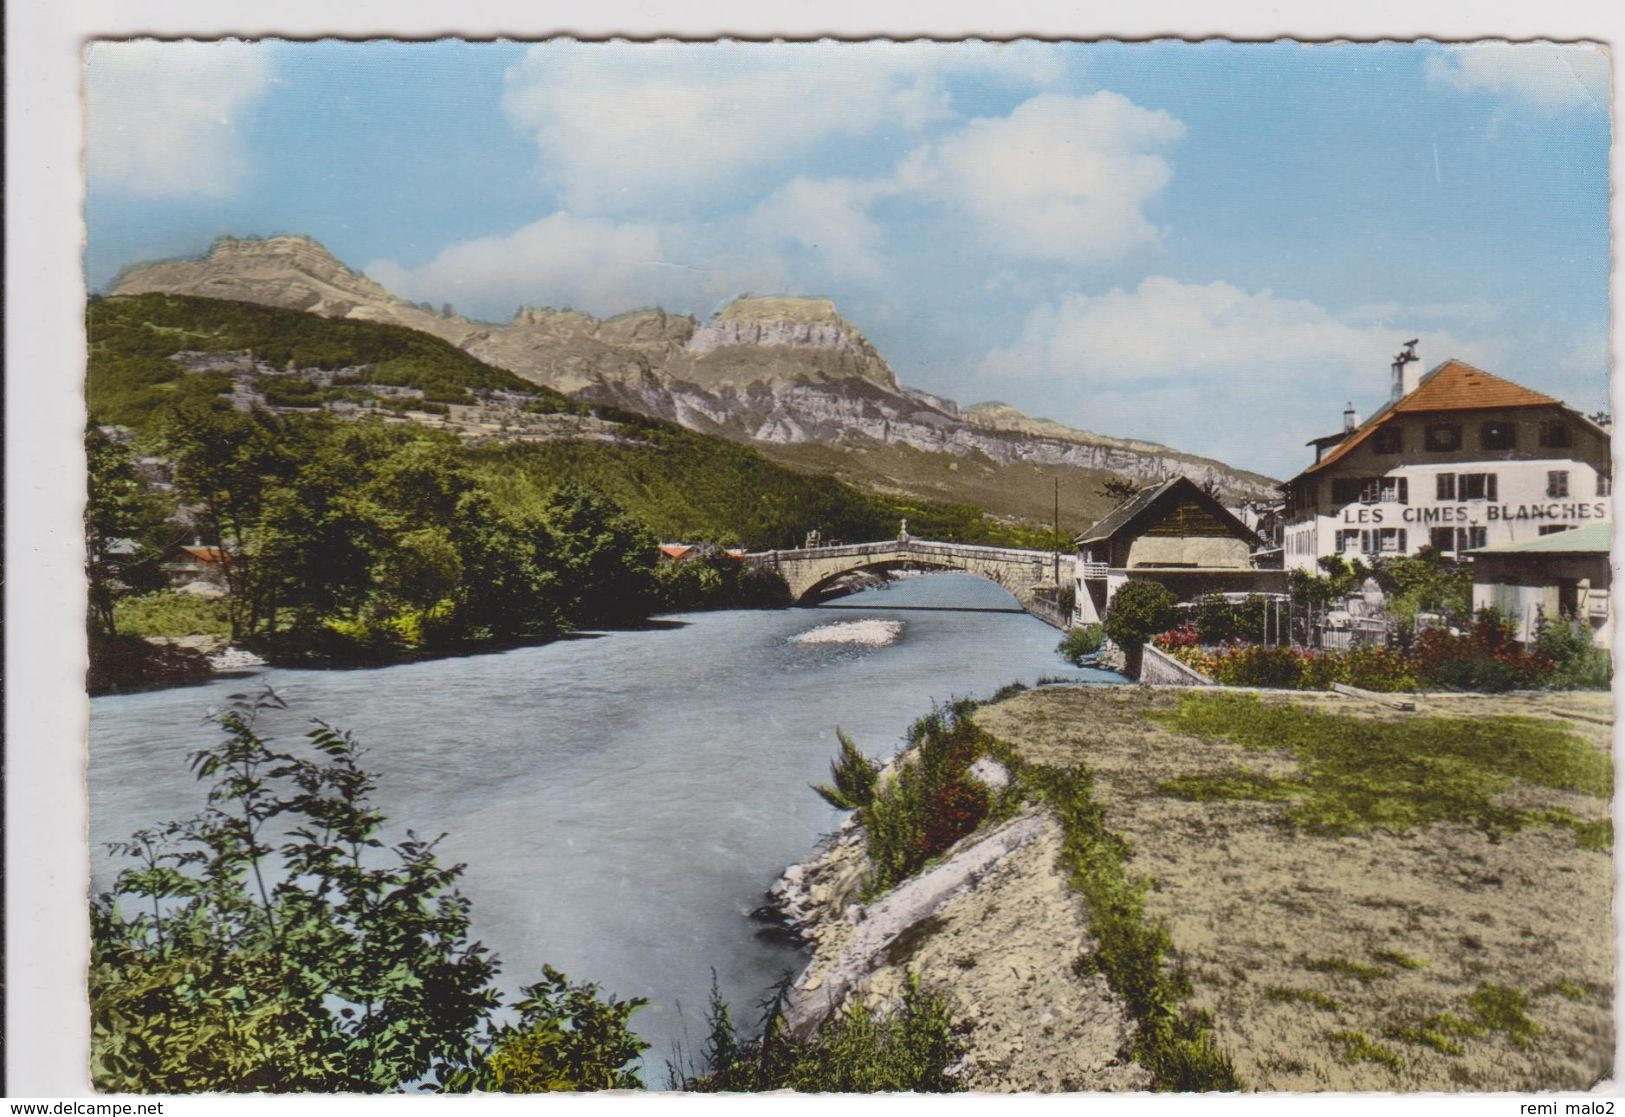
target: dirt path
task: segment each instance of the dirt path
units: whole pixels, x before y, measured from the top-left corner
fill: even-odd
[[[1180,691],[1121,687],[1043,689],[979,711],[976,721],[1034,763],[1089,767],[1110,828],[1132,842],[1128,873],[1153,880],[1146,913],[1169,924],[1176,958],[1189,969],[1196,1006],[1212,1011],[1216,1036],[1250,1090],[1584,1090],[1612,1074],[1615,933],[1612,853],[1582,850],[1567,829],[1531,828],[1494,838],[1466,824],[1439,824],[1398,834],[1378,830],[1347,837],[1316,837],[1282,827],[1282,803],[1242,800],[1184,801],[1159,790],[1170,778],[1242,769],[1278,779],[1297,770],[1294,757],[1175,733],[1143,717],[1148,710],[1173,708]],[[1422,697],[1414,714],[1336,695],[1266,695],[1266,702],[1297,702],[1363,719],[1511,715],[1552,720],[1565,713],[1572,732],[1602,751],[1611,748],[1608,694]],[[1574,793],[1515,784],[1502,798],[1507,806],[1565,809],[1585,818],[1608,818],[1608,802]],[[1523,1019],[1538,1030],[1519,1032]]]

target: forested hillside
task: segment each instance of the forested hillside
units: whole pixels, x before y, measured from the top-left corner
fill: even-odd
[[[202,298],[151,295],[98,300],[89,307],[90,577],[97,637],[222,633],[283,660],[375,660],[635,621],[658,609],[782,602],[783,586],[722,553],[720,546],[794,547],[814,530],[827,539],[870,540],[892,537],[905,517],[917,537],[1043,546],[1049,537],[992,522],[975,507],[891,499],[770,462],[753,449],[654,419],[568,399],[487,365],[438,339],[404,328]],[[182,542],[222,549],[224,599],[185,598],[166,589],[157,568]],[[512,440],[443,422],[447,416],[547,413],[550,433]],[[664,539],[711,545],[683,568],[658,566],[656,544]]]

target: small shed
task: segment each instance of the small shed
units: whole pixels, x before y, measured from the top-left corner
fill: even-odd
[[[1075,539],[1077,550],[1074,624],[1099,623],[1116,589],[1131,578],[1161,582],[1183,602],[1211,593],[1273,593],[1285,591],[1284,571],[1259,569],[1254,555],[1264,549],[1260,537],[1212,495],[1182,475],[1142,489]]]
[[[1608,522],[1598,522],[1545,535],[1532,540],[1483,548],[1468,552],[1472,565],[1474,610],[1492,606],[1514,620],[1516,640],[1532,640],[1538,616],[1581,619],[1592,628],[1594,643],[1605,648],[1610,645],[1612,525]]]
[[[162,564],[161,568],[168,578],[172,587],[180,587],[195,582],[201,582],[220,587],[227,586],[231,558],[230,553],[219,546],[189,545],[176,548],[169,562]]]

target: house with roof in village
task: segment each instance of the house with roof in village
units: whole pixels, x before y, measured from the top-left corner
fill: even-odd
[[[1414,341],[1394,360],[1389,400],[1370,419],[1360,422],[1351,405],[1344,413],[1343,431],[1310,441],[1317,460],[1285,485],[1284,566],[1314,572],[1321,557],[1336,555],[1365,559],[1414,554],[1426,547],[1451,557],[1531,540],[1611,518],[1610,432],[1601,425],[1558,400],[1451,358],[1417,379]]]
[[[1612,525],[1608,522],[1594,522],[1583,527],[1471,551],[1474,610],[1493,607],[1512,621],[1516,640],[1532,641],[1540,618],[1577,620],[1588,626],[1597,647],[1611,646],[1610,618]]]
[[[1154,581],[1168,588],[1180,601],[1191,601],[1209,594],[1281,593],[1287,588],[1284,570],[1262,568],[1256,556],[1267,551],[1258,535],[1217,499],[1185,476],[1177,476],[1143,488],[1076,538],[1074,625],[1100,624],[1117,589],[1132,578]]]

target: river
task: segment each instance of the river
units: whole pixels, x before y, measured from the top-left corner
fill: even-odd
[[[838,724],[871,756],[894,753],[908,725],[938,700],[988,694],[1003,684],[1047,676],[1087,682],[1121,682],[1113,673],[1073,668],[1054,653],[1057,631],[1018,611],[1006,591],[972,575],[913,577],[812,609],[713,612],[670,616],[653,629],[595,635],[503,652],[361,670],[265,669],[246,679],[92,700],[89,776],[93,889],[105,889],[119,866],[101,846],[140,828],[198,813],[206,790],[189,775],[188,755],[220,736],[203,715],[236,695],[272,685],[291,708],[264,714],[259,727],[286,746],[318,717],[352,731],[369,750],[363,764],[379,776],[374,801],[390,820],[389,836],[445,833],[440,861],[468,864],[460,888],[473,902],[473,934],[500,956],[505,994],[540,978],[543,962],[618,994],[651,1000],[633,1020],[647,1041],[645,1083],[661,1089],[675,1041],[699,1048],[712,967],[740,1025],[755,1022],[757,1001],[782,971],[800,969],[802,952],[760,936],[748,916],[784,867],[798,860],[842,818],[807,787],[827,778]],[[869,619],[899,621],[902,635],[887,647],[797,643],[794,636],[825,625]]]

